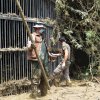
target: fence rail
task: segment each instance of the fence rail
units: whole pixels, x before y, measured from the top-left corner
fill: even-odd
[[[0,52],[7,52],[8,50],[8,52],[21,51],[27,51],[27,47],[19,48],[15,48],[9,47],[11,48],[0,48]]]

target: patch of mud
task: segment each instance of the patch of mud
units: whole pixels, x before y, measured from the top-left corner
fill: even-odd
[[[30,99],[30,95],[29,97],[30,93],[25,93],[18,95],[14,95],[2,97],[0,97],[0,100],[100,100],[100,84],[91,82],[74,81],[72,87],[62,86],[64,87],[58,87],[52,86],[50,90],[49,90],[47,95],[44,97],[40,97],[35,99],[31,98]],[[62,84],[64,84],[63,82]]]

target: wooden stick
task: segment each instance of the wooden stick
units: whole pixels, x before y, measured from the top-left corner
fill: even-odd
[[[24,16],[22,9],[18,0],[15,0],[18,8],[19,10],[19,12],[22,18],[22,20],[24,24],[27,31],[29,37],[32,43],[32,46],[35,51],[36,55],[38,59],[39,65],[40,63],[41,70],[45,80],[47,86],[50,91],[50,86],[48,82],[46,74],[42,63],[40,58],[39,57],[35,46],[34,43],[31,33],[31,32],[25,19]]]
[[[95,77],[92,78],[98,82],[96,83],[99,83],[100,85],[100,81]]]

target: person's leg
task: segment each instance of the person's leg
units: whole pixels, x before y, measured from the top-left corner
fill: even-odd
[[[40,83],[41,70],[38,68],[38,64],[39,66],[38,62],[32,62],[32,72],[31,85],[32,90],[31,97],[36,98],[38,95],[38,87]]]
[[[66,67],[63,71],[64,77],[66,81],[66,85],[71,85],[71,82],[69,74],[69,69],[70,65],[67,61],[66,66]]]
[[[70,81],[69,72],[69,66],[67,66],[67,67],[63,72],[64,76],[66,80]]]
[[[53,72],[53,76],[59,75],[62,71],[62,62],[60,62],[60,63],[55,69]]]
[[[58,87],[59,85],[60,79],[60,75],[62,71],[62,62],[59,62],[61,63],[57,66],[52,75],[52,76],[51,80],[52,78],[51,86],[53,84]]]

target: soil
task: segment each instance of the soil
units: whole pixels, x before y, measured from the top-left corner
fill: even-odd
[[[61,87],[58,87],[52,86],[50,90],[49,90],[47,95],[44,97],[39,97],[35,99],[34,99],[30,97],[30,93],[24,93],[19,95],[15,95],[0,97],[0,100],[100,100],[100,83],[96,82],[84,81],[81,81],[75,80],[71,82],[73,83],[72,87],[65,86],[64,83],[66,82],[62,82],[60,86]]]

